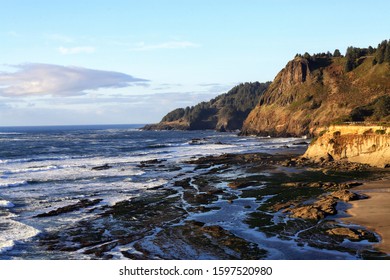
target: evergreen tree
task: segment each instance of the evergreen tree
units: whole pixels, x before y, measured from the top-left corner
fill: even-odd
[[[384,62],[389,62],[390,64],[390,41],[389,41],[386,46],[384,53]]]
[[[341,57],[341,53],[339,49],[335,49],[334,54],[333,52],[333,57]]]
[[[355,67],[356,53],[356,48],[355,48],[351,46],[347,48],[346,54],[346,58],[345,71],[347,72],[352,71]]]
[[[376,59],[378,63],[379,64],[383,63],[385,58],[385,53],[386,47],[388,43],[386,39],[385,41],[382,41],[378,46],[376,54]]]

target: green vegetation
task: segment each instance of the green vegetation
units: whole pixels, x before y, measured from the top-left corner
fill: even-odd
[[[317,134],[320,127],[325,127],[331,124],[343,124],[347,122],[363,122],[390,125],[389,103],[390,93],[390,41],[385,40],[375,48],[370,46],[366,48],[348,47],[344,57],[338,49],[332,53],[328,52],[313,54],[306,53],[296,55],[277,76],[269,88],[260,99],[260,103],[249,116],[242,130],[241,135],[282,136],[297,136]]]
[[[386,130],[376,130],[375,133],[380,135],[384,135],[386,132]]]
[[[218,96],[207,102],[202,102],[192,107],[180,108],[174,110],[168,113],[160,122],[171,122],[178,121],[189,122],[189,130],[203,129],[232,130],[241,129],[243,122],[249,113],[257,104],[261,96],[269,86],[270,82],[264,83],[255,82],[251,83],[244,83],[236,86],[226,93]]]
[[[356,108],[352,110],[349,116],[345,121],[390,121],[390,95],[385,95],[378,98],[371,103],[365,106],[361,106]]]
[[[373,65],[380,64],[386,62],[390,63],[390,41],[385,40],[380,43],[376,49],[372,47],[364,48],[348,47],[346,53],[345,71],[347,72],[351,71],[359,66],[363,61],[365,57],[369,56],[373,56],[374,58],[372,62]]]

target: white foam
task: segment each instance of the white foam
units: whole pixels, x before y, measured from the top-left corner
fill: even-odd
[[[18,186],[25,185],[28,183],[26,180],[21,180],[23,181],[18,181],[4,182],[0,182],[0,188],[3,187],[14,187]]]
[[[0,132],[0,135],[21,135],[25,133],[11,132]]]
[[[0,240],[0,254],[10,250],[14,247],[15,244],[13,240],[9,240],[3,241]]]
[[[5,200],[0,199],[0,207],[7,208],[11,208],[15,206],[12,202]]]
[[[27,240],[35,236],[40,233],[40,231],[32,227],[22,223],[6,218],[1,218],[0,221],[2,225],[2,229],[0,232],[0,253],[10,250],[15,246],[15,242],[22,242]]]

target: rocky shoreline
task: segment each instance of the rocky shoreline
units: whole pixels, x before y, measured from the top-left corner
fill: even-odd
[[[129,200],[119,202],[112,206],[102,206],[93,201],[83,201],[72,206],[76,209],[83,207],[95,215],[74,225],[43,234],[39,243],[43,250],[81,253],[91,259],[115,259],[119,258],[140,259],[353,259],[390,259],[389,255],[373,247],[381,240],[377,234],[361,226],[342,223],[340,218],[345,217],[350,201],[367,198],[353,190],[363,180],[379,178],[390,172],[355,163],[343,163],[324,160],[319,164],[302,158],[297,154],[253,154],[227,154],[192,159],[174,166],[165,161],[157,159],[139,163],[140,168],[175,174],[169,183],[150,189]],[[64,211],[72,211],[71,206],[42,214],[39,217],[59,215]]]

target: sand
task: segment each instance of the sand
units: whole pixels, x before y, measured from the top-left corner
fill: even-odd
[[[369,182],[367,182],[360,186],[353,189],[355,191],[369,196],[370,198],[351,202],[352,206],[347,212],[352,217],[343,218],[342,221],[362,225],[369,229],[374,231],[380,235],[382,240],[376,247],[378,249],[383,252],[390,253],[390,176],[381,180]]]

